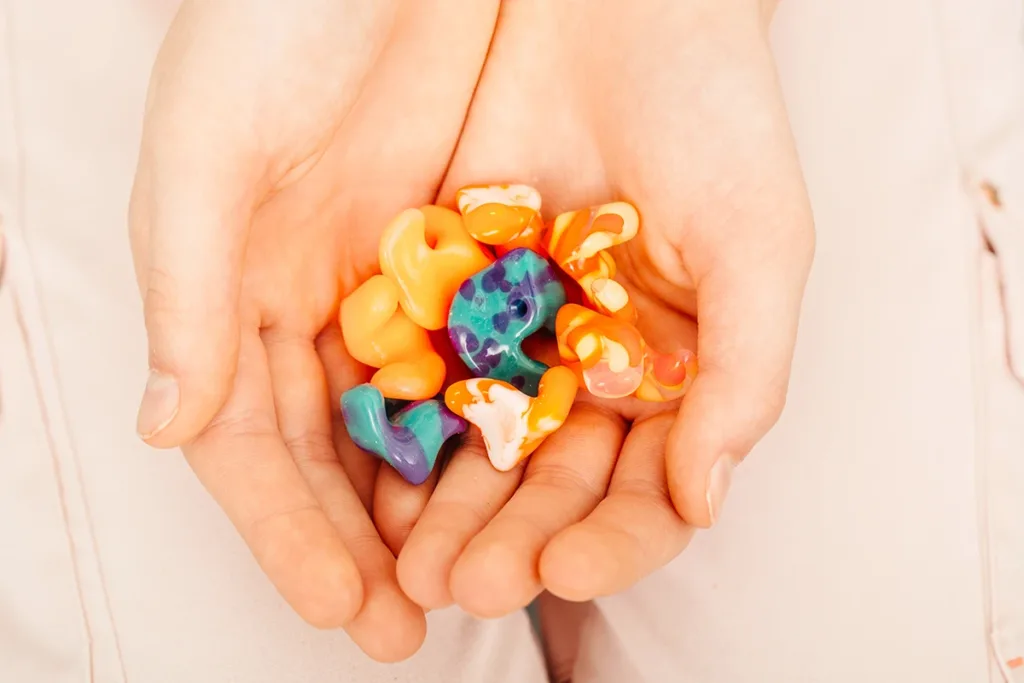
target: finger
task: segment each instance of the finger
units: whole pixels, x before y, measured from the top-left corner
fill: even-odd
[[[785,402],[801,304],[809,261],[807,244],[801,244],[802,235],[792,232],[794,240],[777,245],[780,256],[743,253],[721,259],[713,270],[697,281],[699,371],[682,404],[667,446],[668,479],[673,501],[680,515],[689,523],[706,528],[715,522],[724,500],[734,467],[778,420]]]
[[[329,326],[317,338],[317,348],[327,373],[336,450],[343,470],[347,473],[366,511],[374,516],[374,523],[380,536],[393,555],[398,555],[413,525],[425,506],[430,493],[436,484],[439,468],[421,486],[413,486],[404,481],[395,470],[356,446],[348,435],[340,408],[340,397],[344,391],[368,380],[369,372],[351,358],[345,350],[339,326],[335,323]]]
[[[242,264],[258,179],[253,171],[260,167],[246,151],[248,143],[210,122],[223,120],[209,111],[210,116],[186,116],[184,110],[195,107],[205,112],[203,104],[191,101],[189,92],[180,90],[155,94],[161,103],[147,117],[137,180],[133,189],[129,219],[136,269],[143,299],[149,346],[150,375],[138,414],[137,429],[141,437],[155,447],[177,446],[195,437],[225,403],[236,370],[239,338],[239,296]]]
[[[577,404],[562,427],[548,438],[529,461],[521,484],[512,497],[487,526],[470,541],[453,568],[450,583],[454,599],[466,611],[483,619],[503,616],[528,605],[542,590],[538,566],[543,547],[560,531],[587,516],[603,498],[625,435],[626,425],[620,417],[604,409],[584,404]]]
[[[451,450],[454,439],[444,443],[433,470],[427,480],[418,485],[409,484],[392,466],[381,463],[373,494],[374,504],[372,511],[374,522],[382,538],[394,554],[398,556],[424,509],[435,487],[446,456]],[[430,333],[433,346],[442,357],[448,370],[445,382],[449,384],[472,376],[467,367],[462,363],[447,336],[447,330],[439,330]]]
[[[523,464],[507,472],[497,471],[488,461],[480,432],[472,427],[465,435],[441,475],[437,486],[427,505],[406,541],[398,560],[398,576],[400,585],[407,595],[426,609],[439,609],[452,604],[453,599],[449,584],[452,570],[459,556],[468,543],[494,516],[512,495],[522,478]]]
[[[585,519],[557,534],[543,550],[540,560],[540,574],[543,586],[558,597],[573,601],[583,601],[620,592],[667,563],[681,552],[691,538],[692,530],[680,518],[672,506],[666,480],[663,453],[674,417],[670,414],[661,414],[635,424],[627,436],[614,471],[607,495]]]
[[[363,582],[364,597],[361,609],[345,627],[355,643],[377,661],[398,661],[411,656],[424,641],[426,625],[423,611],[405,596],[398,587],[394,556],[383,543],[336,455],[331,430],[331,409],[326,377],[314,344],[309,340],[267,331],[264,335],[274,391],[275,406],[282,435],[302,473],[353,558]]]
[[[318,336],[315,343],[327,379],[332,419],[332,429],[337,450],[337,457],[367,512],[371,511],[376,479],[382,463],[379,459],[357,447],[348,436],[341,410],[341,395],[350,388],[368,381],[370,376],[369,370],[354,360],[347,352],[336,316],[335,321],[324,329]]]
[[[565,601],[545,591],[539,597],[536,603],[545,657],[552,683],[571,683],[574,673],[575,664],[578,657],[582,631],[587,620],[596,611],[593,603],[578,603]]]
[[[221,412],[201,435],[182,449],[193,470],[233,522],[265,573],[284,598],[303,619],[320,628],[340,627],[352,621],[363,601],[363,589],[357,565],[298,468],[283,441],[275,419],[269,372],[264,348],[255,330],[242,336],[238,371],[231,395]]]
[[[419,485],[410,484],[391,466],[382,466],[379,471],[374,495],[373,520],[384,542],[395,555],[399,555],[416,523],[426,506],[437,483],[441,466],[439,462],[426,481]]]

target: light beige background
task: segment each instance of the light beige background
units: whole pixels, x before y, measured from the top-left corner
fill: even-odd
[[[784,0],[775,27],[777,53],[820,234],[787,412],[778,427],[740,470],[720,524],[663,571],[621,596],[598,602],[586,622],[577,683],[992,683],[1024,679],[1024,545],[1024,6],[1017,0]],[[412,661],[389,668],[368,662],[343,634],[312,631],[288,611],[180,458],[147,450],[133,435],[134,410],[145,376],[145,335],[127,247],[125,217],[149,65],[177,3],[169,0],[0,0],[0,210],[9,254],[0,305],[0,680],[20,683],[440,681],[532,683],[544,680],[540,656],[524,616],[480,624],[451,610],[431,615],[428,643]]]

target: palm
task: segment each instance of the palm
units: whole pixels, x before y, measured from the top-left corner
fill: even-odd
[[[778,236],[759,241],[770,251],[807,223],[802,185],[768,54],[755,19],[735,31],[735,44],[701,44],[704,35],[724,35],[694,26],[684,3],[618,4],[546,3],[534,0],[504,5],[487,65],[441,196],[449,199],[462,184],[489,182],[527,182],[540,189],[546,216],[622,198],[637,204],[643,220],[639,237],[615,252],[620,278],[638,307],[640,332],[660,351],[697,347],[699,318],[702,361],[724,362],[730,353],[722,325],[704,325],[703,311],[736,304],[719,297],[710,273],[729,269],[720,244],[737,223],[778,230]],[[507,473],[492,472],[474,444],[453,458],[399,558],[400,585],[420,604],[436,608],[454,600],[477,615],[496,616],[525,605],[544,587],[576,599],[621,590],[680,551],[689,539],[688,522],[709,524],[703,474],[691,477],[680,467],[670,482],[665,467],[666,445],[677,436],[676,404],[651,404],[632,399],[601,401],[582,395],[566,423],[521,469]],[[709,401],[684,400],[683,421],[704,420],[715,438]],[[793,257],[793,273],[800,272],[807,254],[802,250]],[[715,392],[712,378],[701,387],[705,397]],[[755,312],[755,324],[773,325]],[[734,241],[747,239],[737,230]]]
[[[170,426],[148,439],[155,445],[180,444],[192,467],[234,522],[271,580],[302,616],[321,626],[344,625],[360,646],[377,659],[403,658],[415,650],[424,639],[424,615],[396,587],[394,556],[380,540],[368,514],[378,471],[377,462],[350,445],[338,416],[338,395],[366,377],[344,351],[337,324],[338,301],[375,270],[377,238],[389,219],[402,209],[433,201],[455,145],[493,28],[496,5],[472,0],[345,3],[305,0],[299,3],[185,3],[169,33],[155,70],[132,209],[132,240],[151,333],[169,319],[185,325],[201,312],[221,312],[202,321],[208,337],[185,344],[154,341],[154,364],[181,367],[183,358],[209,357],[203,377],[224,377],[226,398],[185,377],[182,408]],[[180,295],[166,271],[202,268],[217,275],[170,311],[165,303]],[[183,402],[206,391],[216,416]],[[154,261],[191,248],[185,266]],[[186,244],[197,233],[216,254]],[[177,222],[192,230],[186,238],[164,227]]]

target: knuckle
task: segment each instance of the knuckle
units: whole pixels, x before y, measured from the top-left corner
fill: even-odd
[[[621,430],[626,426],[626,422],[620,414],[607,405],[596,403],[581,403],[574,404],[573,411],[570,415],[570,420],[574,419],[584,421],[588,431],[599,430]]]
[[[322,514],[319,508],[313,501],[292,507],[265,512],[243,521],[239,526],[242,535],[262,566],[269,567],[285,566],[302,559],[292,557],[295,549],[292,530],[299,528],[312,516]]]
[[[298,465],[312,463],[336,461],[337,457],[334,447],[332,436],[328,433],[317,431],[303,431],[293,434],[282,434],[285,445]]]
[[[342,537],[345,545],[353,557],[362,558],[379,558],[382,547],[380,534],[368,521],[367,524],[358,524],[347,530],[342,530]]]
[[[476,530],[483,529],[493,518],[491,511],[471,500],[437,500],[430,502],[430,510],[434,528],[441,533],[454,535],[465,530]]]
[[[263,411],[252,409],[222,410],[212,419],[197,437],[195,441],[206,440],[214,440],[229,443],[239,438],[256,439],[276,438],[278,434],[277,426],[272,416]]]
[[[572,466],[559,462],[546,461],[541,457],[530,462],[523,485],[528,485],[550,489],[552,496],[564,495],[567,493],[581,495],[587,502],[595,504],[605,496],[605,489],[589,479],[584,473]]]
[[[153,334],[161,330],[171,329],[181,324],[181,313],[176,303],[178,294],[175,279],[172,274],[162,268],[155,266],[150,266],[145,275],[144,310],[145,321],[152,340]]]
[[[687,524],[675,511],[666,495],[647,486],[639,486],[621,491],[622,500],[628,502],[635,515],[634,519],[644,519],[643,526],[627,527],[615,522],[612,526],[633,548],[638,557],[643,558],[640,564],[647,567],[649,572],[664,565],[681,552],[680,542],[686,539]]]
[[[458,437],[457,445],[452,457],[467,458],[487,458],[486,446],[482,434],[478,428],[474,426]]]
[[[271,416],[265,411],[251,409],[220,413],[210,423],[209,429],[221,431],[227,436],[274,437],[277,433],[277,426]]]
[[[664,480],[658,480],[643,478],[634,478],[620,482],[615,488],[615,496],[627,500],[640,511],[646,510],[649,512],[662,507],[669,501],[669,493]]]

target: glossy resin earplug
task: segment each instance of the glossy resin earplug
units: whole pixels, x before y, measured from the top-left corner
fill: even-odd
[[[431,398],[440,392],[446,373],[445,363],[433,348],[426,331],[445,327],[451,301],[460,284],[468,277],[491,263],[492,259],[467,233],[460,215],[442,207],[426,206],[404,211],[389,224],[380,240],[379,257],[382,275],[373,276],[342,302],[340,318],[344,341],[351,355],[359,362],[380,369],[370,381],[389,398],[412,400]]]
[[[567,418],[577,391],[577,381],[571,370],[560,365],[546,371],[539,383],[538,396],[534,399],[507,383],[491,379],[477,378],[462,381],[452,385],[446,392],[445,401],[449,409],[479,428],[483,437],[490,462],[498,471],[509,471],[536,450],[546,437],[561,427]]]
[[[472,237],[483,244],[494,245],[499,256],[518,248],[527,248],[539,252],[542,233],[544,228],[540,213],[541,197],[537,190],[527,185],[514,184],[510,185],[479,185],[464,187],[457,192],[456,201],[460,212],[464,218],[467,230]]]
[[[608,317],[587,308],[573,304],[568,304],[560,309],[556,319],[556,335],[560,357],[564,365],[573,370],[590,393],[603,398],[619,398],[632,395],[642,384],[645,368],[646,346],[639,332],[630,323]]]
[[[625,202],[615,202],[591,208],[562,214],[557,217],[544,237],[544,247],[558,265],[579,284],[589,303],[598,311],[617,319],[634,322],[636,318],[635,309],[625,289],[613,279],[616,271],[615,261],[607,250],[632,240],[639,232],[639,215],[633,206]]]
[[[684,350],[671,354],[662,353],[648,346],[638,330],[630,323],[612,318],[578,305],[568,304],[560,309],[556,321],[556,334],[560,357],[565,366],[571,369],[590,393],[601,398],[620,398],[632,395],[647,401],[667,401],[683,396],[697,372],[697,358],[691,351]]]
[[[357,446],[378,456],[397,470],[403,478],[415,486],[426,480],[434,467],[441,448],[447,439],[466,430],[466,421],[454,414],[438,400],[430,400],[414,402],[389,416],[384,397],[377,388],[369,384],[362,384],[344,393],[341,399],[342,414],[350,437]]]
[[[688,350],[665,354],[648,345],[636,326],[637,312],[626,289],[616,279],[616,263],[609,250],[636,237],[640,221],[636,208],[622,201],[562,214],[547,228],[540,215],[541,195],[528,185],[479,185],[462,188],[456,196],[459,213],[434,205],[403,211],[384,230],[378,254],[382,274],[372,277],[342,302],[340,316],[345,344],[355,360],[378,369],[369,383],[351,390],[342,396],[343,417],[355,444],[392,464],[409,481],[417,485],[430,475],[444,441],[467,428],[467,420],[482,430],[491,462],[499,471],[512,469],[564,423],[580,386],[597,397],[669,401],[685,394],[697,371],[697,357]],[[445,382],[447,369],[427,333],[445,327],[454,349],[476,378],[454,384],[445,393],[445,405],[434,399]],[[522,343],[543,328],[554,331],[562,364],[552,369],[525,354]],[[581,288],[586,306],[567,304],[563,277],[571,278]],[[394,399],[417,401],[403,409],[394,404]]]
[[[536,395],[539,380],[548,366],[527,356],[521,347],[525,339],[546,326],[553,331],[556,313],[565,302],[565,292],[554,271],[544,258],[529,249],[521,248],[508,253],[493,264],[464,282],[452,302],[448,322],[449,336],[455,350],[474,375],[504,381],[530,395]]]
[[[445,327],[453,297],[461,284],[470,276],[487,267],[493,260],[468,233],[461,216],[455,212],[437,205],[405,210],[389,224],[381,238],[379,256],[382,274],[392,280],[398,287],[400,305],[413,322],[428,330],[438,330]]]
[[[400,293],[396,283],[382,275],[375,275],[365,282],[341,303],[340,320],[345,345],[352,357],[359,362],[378,369],[370,381],[387,397],[408,400],[426,399],[438,395],[444,382],[446,368],[443,359],[436,353],[425,330],[412,321],[399,306]]]
[[[634,396],[645,401],[656,402],[673,400],[684,395],[698,372],[698,360],[696,354],[689,350],[683,349],[673,353],[662,353],[648,346],[645,367],[644,379]]]

